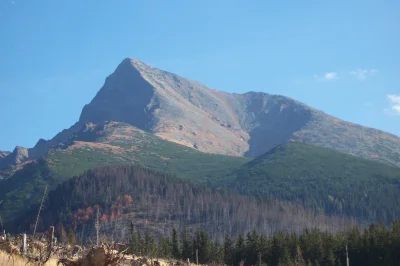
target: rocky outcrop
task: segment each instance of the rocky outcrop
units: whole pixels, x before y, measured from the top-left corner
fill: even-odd
[[[17,146],[11,154],[10,154],[2,160],[0,162],[0,168],[7,168],[7,167],[19,164],[25,161],[29,158],[29,153],[28,149],[18,146]]]
[[[17,146],[14,151],[3,158],[0,157],[0,169],[4,169],[9,167],[16,166],[28,160],[35,160],[47,154],[48,150],[60,147],[63,143],[67,141],[72,137],[74,133],[78,132],[84,125],[77,123],[68,129],[64,130],[56,135],[53,139],[49,140],[40,139],[33,148],[25,148]]]

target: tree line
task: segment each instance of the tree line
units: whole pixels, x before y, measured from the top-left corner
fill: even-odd
[[[400,264],[400,221],[395,221],[389,230],[383,223],[370,225],[367,229],[362,230],[356,226],[343,232],[331,233],[317,229],[305,230],[299,234],[294,232],[282,231],[269,236],[261,234],[255,229],[247,233],[233,237],[227,234],[223,241],[213,241],[208,233],[202,229],[190,233],[186,228],[179,233],[176,229],[172,229],[171,234],[157,238],[148,230],[137,230],[132,222],[131,224],[129,246],[131,253],[154,258],[171,258],[203,264],[207,264],[212,262],[236,266],[242,265],[283,266],[346,266],[348,258],[350,266],[394,266]]]

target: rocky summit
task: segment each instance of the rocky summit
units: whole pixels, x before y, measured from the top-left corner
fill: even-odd
[[[198,82],[187,79],[171,73],[154,68],[138,60],[126,58],[106,80],[104,85],[91,102],[85,106],[80,117],[79,123],[111,121],[125,122],[169,140],[209,153],[217,153],[229,155],[256,157],[268,151],[274,147],[291,139],[319,145],[365,158],[377,160],[390,164],[400,164],[400,137],[374,129],[361,126],[338,119],[290,98],[278,95],[272,95],[260,92],[250,92],[243,94],[228,93],[211,89]]]
[[[24,161],[36,159],[70,139],[74,133],[78,132],[88,123],[100,124],[109,121],[126,123],[170,141],[184,145],[203,152],[237,156],[256,157],[289,140],[295,140],[334,149],[338,151],[369,159],[377,160],[387,164],[400,166],[400,137],[378,130],[343,121],[288,97],[260,92],[249,92],[241,94],[223,92],[208,88],[202,84],[150,66],[138,60],[127,58],[122,61],[111,75],[107,77],[105,83],[90,103],[83,108],[79,121],[71,127],[61,132],[50,141],[41,140],[31,149],[18,148],[8,156],[0,155],[0,168],[18,164]]]

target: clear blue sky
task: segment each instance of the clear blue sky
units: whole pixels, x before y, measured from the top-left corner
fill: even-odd
[[[400,55],[400,0],[276,1],[245,1],[223,0],[180,1],[90,0],[81,1],[27,0],[0,0],[0,105],[2,112],[0,119],[0,149],[11,150],[17,145],[31,147],[41,138],[49,139],[78,120],[82,107],[91,100],[102,85],[105,79],[125,57],[134,57],[158,68],[164,69],[201,82],[212,88],[230,92],[261,91],[289,96],[340,118],[364,125],[371,126],[400,135],[400,96]]]

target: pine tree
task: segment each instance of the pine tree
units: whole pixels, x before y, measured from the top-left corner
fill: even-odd
[[[192,259],[193,256],[191,255],[193,254],[192,249],[190,238],[188,232],[186,228],[182,231],[181,240],[182,251],[181,258],[186,261],[188,259]]]
[[[235,265],[239,265],[240,262],[245,259],[245,253],[246,249],[245,242],[244,238],[242,234],[239,234],[239,235],[236,242],[236,248],[235,261]]]
[[[155,254],[155,250],[156,250],[154,238],[153,234],[148,230],[145,231],[144,240],[144,251],[147,257],[153,258]]]
[[[225,237],[224,244],[224,263],[227,265],[233,265],[235,252],[234,247],[233,241],[232,240],[229,236],[228,233]]]
[[[172,255],[175,259],[179,259],[181,258],[181,254],[179,244],[178,236],[177,232],[175,228],[173,228],[172,233]]]
[[[259,242],[259,237],[258,233],[256,229],[254,229],[249,233],[247,234],[246,245],[246,253],[245,257],[247,257],[246,262],[251,265],[256,265],[259,258],[260,247]]]
[[[158,246],[159,256],[162,257],[170,259],[172,255],[172,245],[168,237],[160,237]]]

